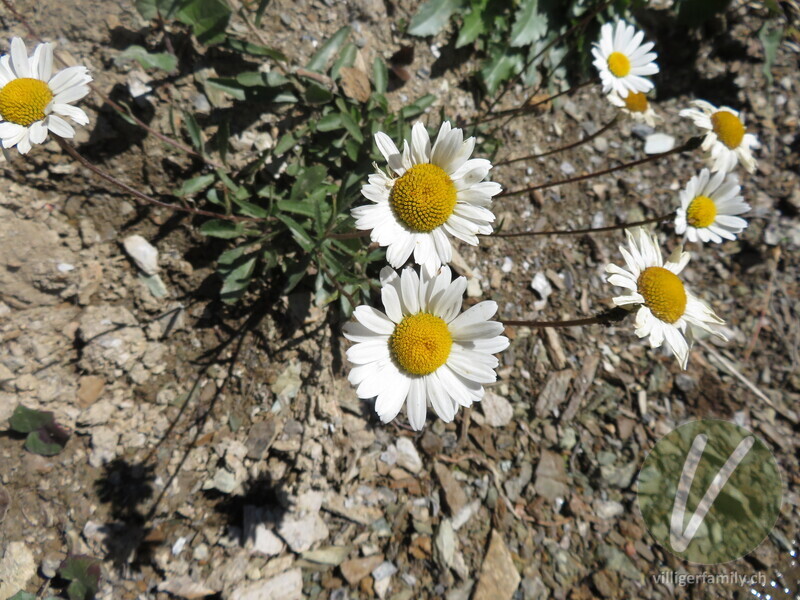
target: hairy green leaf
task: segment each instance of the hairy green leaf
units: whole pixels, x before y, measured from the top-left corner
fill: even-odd
[[[193,33],[201,44],[212,45],[225,41],[225,33],[231,14],[231,10],[223,0],[183,0],[181,6],[176,15],[182,22],[192,27]]]
[[[427,0],[419,9],[410,22],[408,30],[409,34],[417,36],[425,36],[434,35],[443,29],[448,22],[454,11],[461,6],[461,0]]]
[[[758,36],[764,48],[765,60],[762,69],[770,87],[773,83],[772,68],[775,62],[778,48],[783,38],[784,28],[782,24],[776,21],[765,21],[759,31]]]
[[[335,34],[324,43],[309,61],[306,66],[308,70],[320,72],[324,72],[328,62],[337,52],[349,35],[351,30],[350,26],[344,26],[338,30]]]
[[[144,47],[136,45],[132,45],[117,56],[114,60],[116,65],[122,65],[128,62],[136,61],[145,69],[155,68],[170,72],[177,68],[177,57],[169,53],[150,53]]]
[[[200,232],[208,236],[226,239],[230,239],[238,237],[244,234],[244,228],[243,224],[226,220],[212,219],[202,224],[200,228]]]
[[[18,404],[9,420],[9,424],[12,430],[19,433],[28,433],[33,432],[54,422],[54,417],[53,412],[30,409],[20,404]]]
[[[510,38],[510,45],[513,47],[520,47],[525,46],[541,38],[547,34],[547,18],[545,14],[538,11],[538,0],[523,0],[518,10],[515,15],[514,25],[511,31]]]

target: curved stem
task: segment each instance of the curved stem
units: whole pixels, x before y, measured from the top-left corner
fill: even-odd
[[[520,107],[497,112],[488,117],[478,119],[465,127],[471,127],[501,119],[507,116],[517,116],[532,111],[541,105],[551,101],[559,97],[576,91],[586,86],[599,81],[599,79],[595,77],[540,100],[532,104],[526,104]]]
[[[666,152],[651,155],[641,159],[599,171],[593,172],[588,174],[550,182],[516,190],[506,191],[500,193],[494,198],[513,196],[570,183],[579,182],[625,169],[634,167],[672,155],[696,149],[702,142],[702,137],[692,138],[682,145]]]
[[[574,230],[530,231],[532,232],[502,232],[491,234],[492,237],[501,237],[505,238],[520,237],[529,237],[559,235],[572,235],[614,231],[624,229],[670,220],[675,216],[675,211],[667,214],[638,221],[596,228],[589,228]]]
[[[212,218],[238,222],[260,222],[265,220],[256,218],[222,214],[168,203],[159,200],[141,192],[91,163],[63,138],[54,134],[54,137],[61,148],[82,165],[104,180],[112,184],[142,202],[152,204],[164,208]]]
[[[551,321],[525,320],[511,320],[497,319],[505,326],[524,326],[534,328],[560,328],[590,325],[594,324],[609,325],[619,322],[625,318],[630,312],[622,307],[616,307],[592,317],[571,320]]]
[[[548,156],[578,147],[593,140],[611,128],[616,122],[618,118],[618,113],[614,118],[592,134],[587,137],[567,145],[545,152],[501,161],[494,164],[495,167],[507,165],[526,160],[530,160]]]

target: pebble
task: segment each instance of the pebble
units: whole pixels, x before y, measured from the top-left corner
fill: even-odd
[[[559,167],[561,171],[564,175],[569,176],[573,175],[576,171],[575,167],[571,163],[567,161],[563,161]]]
[[[278,533],[290,548],[294,552],[298,553],[306,551],[316,542],[326,539],[329,535],[329,530],[326,524],[318,514],[310,514],[303,517],[285,517],[281,522],[278,529]]]
[[[481,409],[485,417],[486,424],[492,427],[503,427],[509,424],[513,417],[513,407],[507,399],[487,389],[481,402]]]
[[[472,297],[474,298],[481,297],[483,293],[480,282],[477,278],[473,277],[473,278],[468,279],[466,291],[468,297]]]
[[[637,137],[644,140],[655,132],[654,128],[648,125],[641,123],[636,123],[631,129],[632,134]]]
[[[384,562],[384,557],[381,553],[367,557],[352,559],[344,562],[340,565],[340,569],[344,577],[350,585],[355,586],[375,569]]]
[[[503,262],[501,266],[501,271],[504,273],[509,273],[512,271],[514,264],[513,260],[509,256],[505,256]]]
[[[443,568],[448,569],[453,565],[456,547],[456,541],[451,519],[443,519],[439,525],[434,543],[435,547],[437,560]]]
[[[374,568],[371,573],[373,577],[376,582],[390,577],[396,573],[398,569],[392,562],[388,561],[384,561]]]
[[[131,257],[136,264],[138,268],[148,275],[154,275],[159,272],[158,259],[158,250],[140,235],[127,236],[123,241],[123,245],[126,251]]]
[[[4,556],[0,562],[0,597],[8,598],[25,588],[29,580],[36,576],[36,564],[33,553],[25,543],[20,541],[8,543]]]
[[[413,474],[419,473],[422,469],[423,465],[422,460],[413,442],[408,438],[399,438],[396,444],[397,452],[397,465],[405,469]]]
[[[595,502],[595,514],[602,519],[611,519],[624,513],[624,508],[622,504],[618,502],[609,500],[602,500]]]
[[[234,589],[230,596],[230,600],[299,600],[303,597],[302,592],[303,582],[301,569],[297,568],[285,572],[270,579],[253,583],[241,588]]]
[[[514,564],[513,558],[502,537],[496,530],[492,530],[490,545],[482,564],[479,579],[472,600],[511,600],[520,582],[520,576]]]

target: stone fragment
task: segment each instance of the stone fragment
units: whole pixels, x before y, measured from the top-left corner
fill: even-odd
[[[166,592],[174,596],[188,600],[198,600],[217,593],[219,591],[209,587],[203,583],[195,581],[190,576],[180,576],[164,580],[159,583],[157,590]]]
[[[296,568],[280,574],[267,580],[260,581],[235,589],[230,596],[230,600],[302,600],[302,589],[303,583],[301,569]]]
[[[133,260],[139,269],[148,275],[154,275],[159,272],[158,261],[158,250],[140,235],[132,235],[127,237],[123,241],[123,245],[126,251]]]
[[[82,408],[87,408],[96,402],[105,387],[105,382],[103,378],[89,375],[81,377],[78,382],[77,401],[78,405]]]
[[[397,453],[397,464],[401,467],[414,474],[418,473],[422,470],[423,464],[420,456],[413,442],[409,438],[401,437],[396,441]]]
[[[286,547],[282,540],[270,529],[269,529],[262,523],[255,525],[253,545],[252,549],[254,553],[259,553],[265,556],[276,556],[282,553]]]
[[[534,485],[535,491],[540,495],[551,501],[564,497],[569,493],[568,478],[561,455],[548,450],[543,450],[540,461],[536,470],[536,479]]]
[[[472,600],[511,600],[520,582],[520,576],[513,562],[511,554],[502,537],[496,530],[492,530],[489,548],[482,564],[478,582]]]
[[[442,487],[444,494],[444,501],[449,510],[451,516],[454,516],[460,512],[467,503],[467,498],[460,484],[458,483],[448,467],[438,462],[434,464],[434,471]]]
[[[342,563],[340,567],[343,576],[351,586],[357,585],[361,580],[372,572],[377,567],[384,562],[384,557],[381,553],[367,557],[348,560]]]
[[[456,541],[451,519],[443,519],[439,525],[434,543],[436,561],[444,568],[448,569],[452,566],[455,558]]]
[[[329,529],[318,513],[314,514],[308,514],[302,517],[287,516],[281,522],[278,528],[278,534],[285,541],[292,551],[298,553],[306,551],[316,542],[326,539],[329,535]]]
[[[483,413],[485,417],[486,424],[492,427],[503,427],[509,424],[513,417],[513,408],[510,402],[506,399],[490,390],[486,390],[480,404]]]
[[[36,575],[36,564],[33,553],[25,543],[20,541],[16,541],[8,544],[2,559],[0,559],[0,598],[9,598],[17,592],[25,588],[29,580]]]

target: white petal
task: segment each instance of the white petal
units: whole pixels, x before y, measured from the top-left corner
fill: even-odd
[[[427,402],[426,401],[426,388],[425,379],[421,377],[416,377],[411,380],[406,406],[409,423],[414,430],[419,431],[424,427],[425,423]]]
[[[52,114],[48,116],[47,121],[48,128],[55,134],[65,138],[74,138],[75,132],[71,125],[58,116]]]
[[[383,335],[390,335],[394,330],[394,322],[382,312],[370,306],[363,305],[356,307],[353,315],[357,320],[370,330]]]
[[[27,78],[31,77],[28,56],[26,46],[20,37],[15,37],[11,40],[10,49],[10,59],[15,75],[19,78]]]

